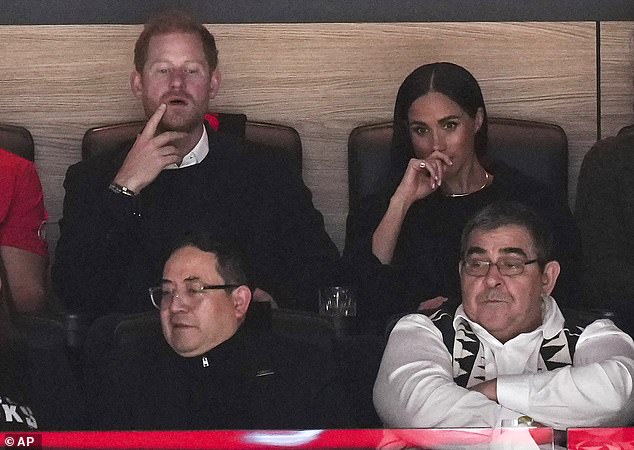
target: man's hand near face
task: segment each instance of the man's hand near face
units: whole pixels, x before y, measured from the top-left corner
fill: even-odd
[[[181,132],[169,131],[156,135],[157,128],[167,108],[166,104],[161,104],[150,118],[129,152],[113,181],[118,184],[127,188],[137,194],[144,188],[154,181],[161,171],[170,165],[179,163],[183,157],[173,142],[187,137],[187,133]]]

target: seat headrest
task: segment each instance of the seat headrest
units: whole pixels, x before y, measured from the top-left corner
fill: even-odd
[[[34,161],[34,142],[31,133],[26,128],[18,126],[0,124],[0,147],[6,150],[16,154],[30,161]]]
[[[568,147],[566,134],[562,128],[557,125],[539,122],[504,118],[489,118],[487,157],[494,161],[499,161],[545,184],[563,196],[567,196],[568,188]],[[356,208],[362,198],[377,193],[383,186],[389,175],[391,164],[390,148],[392,137],[392,121],[356,127],[350,134],[348,143],[349,185],[349,206],[351,210]]]
[[[120,149],[122,145],[134,139],[136,135],[140,133],[145,125],[146,121],[131,121],[126,122],[95,127],[88,129],[84,135],[82,142],[82,158],[87,159],[94,156],[102,154],[106,154]],[[245,114],[217,113],[209,113],[205,115],[205,119],[215,131],[219,130],[233,134],[240,137],[244,137],[247,119]]]
[[[221,132],[225,132],[254,143],[272,148],[278,156],[287,162],[290,169],[301,175],[302,169],[302,146],[299,134],[294,128],[282,125],[260,122],[248,121],[246,115],[229,113],[210,113],[204,117],[213,128]],[[82,158],[86,159],[99,155],[116,151],[127,142],[131,141],[144,127],[146,121],[134,121],[96,127],[87,130],[82,141]]]

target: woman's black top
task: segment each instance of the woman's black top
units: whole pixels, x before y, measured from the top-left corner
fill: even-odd
[[[578,289],[577,268],[581,259],[581,248],[576,227],[567,203],[538,182],[507,166],[497,165],[492,171],[494,179],[490,185],[480,191],[461,197],[448,197],[437,191],[413,204],[405,217],[391,264],[383,265],[372,253],[372,235],[386,212],[391,193],[368,198],[357,211],[353,211],[348,218],[346,243],[344,258],[354,273],[355,281],[359,290],[358,314],[383,320],[392,315],[415,310],[420,302],[439,296],[444,296],[454,300],[460,299],[460,286],[458,268],[460,257],[460,240],[462,231],[467,221],[479,210],[492,202],[505,200],[521,202],[536,209],[552,227],[554,238],[554,257],[560,262],[562,270],[553,295],[561,306],[571,306],[576,302]]]

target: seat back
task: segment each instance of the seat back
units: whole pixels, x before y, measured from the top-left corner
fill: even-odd
[[[305,342],[326,349],[330,349],[331,340],[335,335],[335,330],[331,321],[314,313],[285,309],[274,309],[269,311],[271,318],[265,319],[265,323],[255,323],[263,320],[263,317],[257,316],[252,317],[243,325],[252,328],[265,329],[277,334]],[[147,339],[163,339],[158,310],[120,317],[112,329],[113,345],[118,347],[122,345],[137,344]]]
[[[247,120],[245,114],[218,113],[219,131],[230,133],[253,143],[270,147],[273,151],[278,152],[280,157],[287,162],[290,169],[296,171],[301,177],[302,169],[302,146],[299,134],[293,127],[263,122],[256,122]],[[145,125],[146,121],[134,121],[95,127],[87,130],[82,140],[82,158],[87,159],[97,155],[115,151],[139,134]]]
[[[568,147],[566,134],[562,128],[552,124],[515,119],[499,118],[489,118],[487,156],[493,160],[502,162],[543,183],[562,195],[567,197],[568,187]],[[391,165],[390,150],[392,135],[392,121],[356,127],[350,134],[348,144],[349,204],[351,210],[356,209],[362,198],[377,193],[389,175]]]
[[[147,339],[156,340],[162,340],[163,338],[159,312],[155,310],[149,312],[126,316],[118,323],[114,330],[114,341],[116,346],[135,344],[142,342]]]
[[[12,317],[12,321],[17,330],[24,336],[31,347],[39,349],[65,351],[66,347],[66,332],[61,322],[52,318],[22,314],[16,314]]]
[[[38,426],[53,430],[76,429],[81,429],[86,425],[84,404],[78,381],[80,373],[79,362],[66,346],[66,334],[62,322],[50,317],[44,317],[21,314],[15,314],[12,318],[12,322],[17,330],[24,339],[26,344],[22,349],[28,361],[28,371],[22,372],[22,376],[29,380],[31,386],[30,397],[37,412]],[[60,415],[60,408],[61,403],[67,409]]]
[[[331,319],[311,312],[280,308],[272,310],[271,329],[273,333],[318,347],[330,352],[332,345],[332,341],[336,333],[335,327]]]
[[[26,128],[18,126],[10,125],[0,124],[0,147],[6,150],[16,154],[30,161],[34,161],[34,142],[31,133]]]

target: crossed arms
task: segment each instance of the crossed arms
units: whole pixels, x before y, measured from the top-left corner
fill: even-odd
[[[577,344],[573,365],[541,373],[499,374],[496,380],[487,380],[483,393],[460,387],[453,380],[452,358],[443,343],[441,333],[425,315],[411,315],[402,319],[394,328],[385,351],[374,389],[374,404],[386,427],[499,427],[504,419],[514,419],[521,415],[528,415],[538,422],[559,430],[574,426],[620,425],[629,423],[633,415],[634,344],[631,338],[619,330],[610,321],[597,321],[585,328]]]

